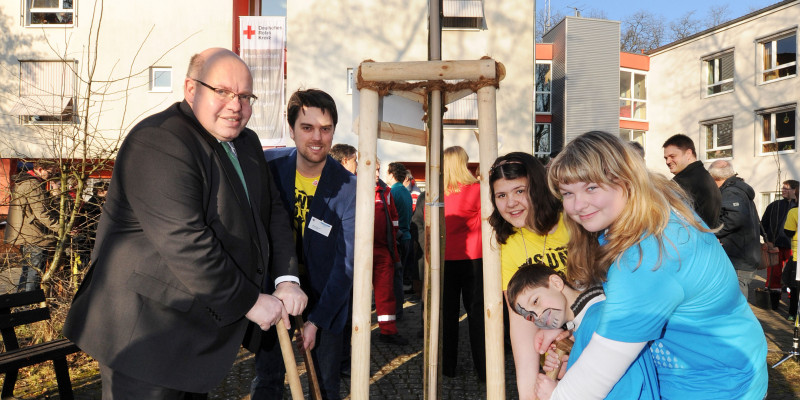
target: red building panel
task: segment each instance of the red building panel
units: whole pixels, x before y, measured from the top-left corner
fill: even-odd
[[[536,60],[553,60],[553,45],[544,43],[537,43],[535,48],[536,56]]]
[[[620,120],[620,129],[627,129],[640,130],[649,131],[649,123],[647,122],[640,121]]]
[[[620,68],[626,68],[647,71],[649,71],[650,60],[649,56],[637,54],[620,52]]]

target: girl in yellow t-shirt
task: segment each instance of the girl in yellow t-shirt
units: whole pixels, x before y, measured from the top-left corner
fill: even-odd
[[[561,201],[552,194],[547,185],[545,167],[529,153],[514,152],[498,158],[491,167],[489,179],[494,210],[489,219],[500,245],[503,288],[505,292],[509,281],[518,268],[528,260],[539,261],[559,271],[566,272],[568,234],[561,219],[562,211]],[[532,344],[538,328],[513,311],[513,307],[509,305],[509,329],[517,377],[517,384],[520,398],[534,398],[534,384],[539,371],[539,352]]]

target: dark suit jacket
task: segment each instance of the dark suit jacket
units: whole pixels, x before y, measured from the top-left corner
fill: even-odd
[[[717,228],[720,224],[719,219],[722,202],[721,195],[718,187],[713,179],[703,165],[702,161],[696,161],[691,163],[680,172],[673,177],[673,180],[681,186],[693,200],[693,207],[696,212],[709,228]]]
[[[303,239],[304,258],[311,282],[311,290],[304,288],[309,297],[310,310],[307,318],[321,328],[340,333],[344,329],[348,316],[348,307],[353,280],[353,249],[355,224],[356,178],[329,155],[320,177],[318,186],[305,221],[305,233]],[[295,180],[297,153],[296,148],[265,150],[265,156],[282,197],[282,201],[290,216],[295,214]],[[331,232],[326,236],[308,227],[312,217],[331,225]]]
[[[289,220],[263,157],[259,141],[252,131],[245,129],[234,141],[249,193],[249,203],[240,179],[220,143],[200,125],[188,104],[184,101],[146,119],[133,128],[121,146],[98,230],[90,268],[73,302],[64,327],[64,334],[98,361],[134,378],[166,387],[193,392],[208,392],[224,378],[236,358],[248,321],[243,317],[255,303],[265,278],[297,273]]]

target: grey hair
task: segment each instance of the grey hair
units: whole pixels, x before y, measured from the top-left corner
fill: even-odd
[[[724,160],[718,160],[711,164],[708,171],[712,178],[716,180],[725,180],[731,177],[736,175],[733,167],[732,162]]]

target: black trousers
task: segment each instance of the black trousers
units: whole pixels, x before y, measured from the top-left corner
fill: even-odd
[[[443,277],[442,310],[442,331],[443,335],[442,346],[442,366],[443,374],[447,376],[455,376],[458,356],[458,347],[460,307],[460,301],[463,296],[463,303],[467,313],[467,320],[469,329],[470,347],[476,373],[481,381],[485,381],[486,377],[485,360],[485,337],[483,311],[484,307],[483,296],[483,284],[482,259],[468,260],[445,261]]]
[[[208,399],[208,393],[194,393],[186,392],[159,386],[139,380],[114,370],[103,364],[99,364],[102,388],[102,399],[105,400],[177,400],[204,400]]]
[[[800,293],[798,293],[798,284],[796,280],[795,281],[796,275],[797,262],[791,259],[786,262],[782,275],[783,284],[790,289],[788,316],[792,317],[796,316],[798,308],[798,300],[800,297]]]

